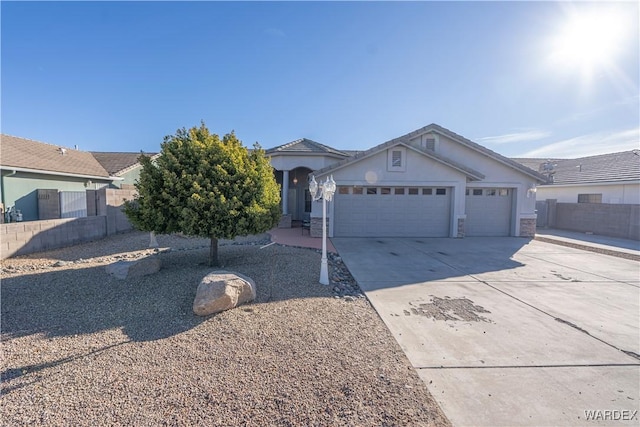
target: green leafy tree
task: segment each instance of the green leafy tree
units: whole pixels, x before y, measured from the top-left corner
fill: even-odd
[[[153,162],[149,156],[140,156],[142,168],[136,187],[138,194],[137,199],[125,203],[124,212],[136,228],[161,234],[180,232],[190,236],[210,237],[211,241],[209,260],[210,265],[218,265],[218,239],[231,239],[240,236],[265,232],[277,224],[280,217],[280,193],[269,161],[257,143],[251,151],[244,147],[233,132],[220,139],[218,135],[210,133],[203,122],[200,127],[178,129],[176,134],[165,137],[159,156]]]

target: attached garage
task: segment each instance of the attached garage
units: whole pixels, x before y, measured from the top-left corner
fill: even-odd
[[[451,187],[373,187],[339,186],[334,197],[335,201],[334,210],[335,223],[333,232],[335,237],[450,237],[452,193]]]
[[[509,236],[511,232],[512,202],[513,194],[513,189],[507,188],[467,188],[465,197],[466,211],[465,232],[466,236]]]

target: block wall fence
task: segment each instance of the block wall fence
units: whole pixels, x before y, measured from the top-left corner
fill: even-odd
[[[110,235],[131,231],[133,227],[121,210],[125,200],[129,200],[135,197],[135,190],[128,190],[103,188],[99,190],[91,190],[88,194],[88,212],[89,216],[77,218],[49,219],[34,221],[7,223],[0,224],[0,259],[4,259],[14,256],[30,254],[73,245],[101,239]]]
[[[582,203],[559,203],[554,199],[535,202],[538,213],[538,226],[566,230],[591,233],[605,236],[618,237],[635,240],[640,240],[640,205],[628,204]]]

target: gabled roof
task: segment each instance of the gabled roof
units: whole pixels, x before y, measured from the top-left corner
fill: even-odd
[[[266,151],[266,155],[281,154],[319,154],[339,156],[348,158],[349,154],[309,139],[306,138],[302,138],[267,150]]]
[[[141,154],[145,154],[147,156],[153,157],[157,156],[157,153],[113,152],[90,152],[94,157],[111,175],[118,176],[139,165],[139,158]]]
[[[530,164],[538,163],[538,170],[552,175],[552,183],[556,185],[566,184],[636,181],[640,180],[640,150],[632,150],[628,151],[570,159],[516,159]]]
[[[544,159],[540,158],[510,158],[513,160],[535,171],[542,173],[546,173],[542,166],[545,163],[549,162],[553,164],[567,159],[549,158]]]
[[[547,182],[547,178],[536,170],[534,170],[524,165],[506,157],[470,140],[447,129],[436,124],[431,124],[423,128],[406,135],[410,138],[429,131],[439,133],[472,149],[503,164],[519,171],[543,183]]]
[[[112,179],[107,171],[90,153],[23,138],[1,134],[0,139],[0,168],[32,172],[50,173],[58,175],[65,175],[95,178]]]
[[[472,149],[505,165],[521,172],[541,182],[546,182],[546,177],[538,172],[488,149],[436,124],[431,124],[397,138],[390,140],[368,150],[363,152],[357,152],[349,158],[315,172],[319,175],[325,175],[354,162],[358,161],[363,158],[368,157],[394,146],[401,144],[437,161],[465,173],[469,177],[476,180],[480,180],[485,177],[482,173],[431,150],[420,148],[409,143],[412,139],[425,133],[432,132],[438,133]]]

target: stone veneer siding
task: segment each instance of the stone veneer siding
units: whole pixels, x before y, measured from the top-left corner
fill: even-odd
[[[529,219],[525,218],[520,218],[520,237],[535,237],[536,229],[536,219],[534,218]]]
[[[310,223],[310,236],[313,237],[322,237],[322,218],[314,217],[312,217]],[[326,220],[327,236],[328,234],[330,218],[327,218]]]
[[[465,236],[465,219],[463,218],[459,218],[457,221],[457,237],[460,238],[464,238]]]

